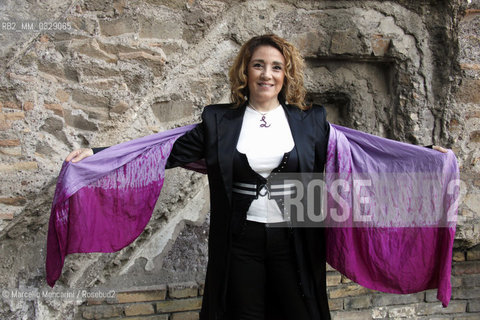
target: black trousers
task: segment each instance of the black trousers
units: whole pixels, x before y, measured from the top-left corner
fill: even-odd
[[[228,289],[229,304],[231,314],[229,319],[236,320],[264,320],[268,318],[295,320],[310,320],[305,302],[302,296],[301,288],[299,284],[294,252],[293,252],[288,229],[284,228],[268,227],[262,223],[247,221],[245,228],[242,233],[232,239],[232,251]]]

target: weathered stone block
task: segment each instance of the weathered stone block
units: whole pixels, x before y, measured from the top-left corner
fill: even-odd
[[[118,292],[116,296],[116,300],[120,303],[127,303],[147,301],[165,300],[167,290],[165,285],[159,285],[157,286],[136,288],[131,289],[133,290]]]
[[[58,89],[56,92],[56,98],[61,102],[67,102],[69,100],[70,96],[71,95],[67,92],[61,89]]]
[[[146,38],[169,39],[182,39],[183,35],[183,24],[181,20],[177,19],[173,16],[167,17],[165,19],[157,20],[147,18],[140,20],[140,27],[139,34],[140,38]]]
[[[480,245],[478,245],[473,248],[469,249],[467,252],[467,260],[480,260]]]
[[[466,311],[467,301],[451,301],[446,309],[442,307],[441,303],[426,303],[417,305],[416,310],[416,315],[424,315],[443,314],[462,313]]]
[[[462,262],[456,263],[454,264],[452,270],[452,274],[456,275],[471,274],[480,274],[480,264],[476,261],[464,261],[466,262]]]
[[[98,42],[94,39],[88,39],[86,40],[74,40],[70,46],[70,50],[86,55],[92,58],[99,59],[103,60],[109,63],[115,63],[118,59],[116,55],[110,54],[102,50],[99,46]]]
[[[327,285],[328,286],[335,286],[340,284],[341,283],[342,275],[338,273],[328,272],[326,277]]]
[[[371,319],[372,315],[371,316],[371,311],[335,311],[337,312],[332,312],[331,317],[332,315],[332,320],[357,320],[361,319],[364,320]]]
[[[61,79],[69,80],[71,81],[78,82],[78,74],[77,70],[71,67],[60,64],[53,63],[41,60],[38,60],[38,70],[47,74],[52,75]]]
[[[94,107],[97,108],[101,108],[108,109],[109,105],[109,99],[103,96],[94,95],[80,90],[73,90],[72,93],[72,100],[76,102],[81,105]]]
[[[424,300],[425,293],[421,292],[420,293],[410,294],[390,294],[384,293],[373,295],[372,300],[372,304],[375,306],[386,306],[391,305],[408,304],[416,302],[420,302]],[[436,296],[436,289],[435,294]]]
[[[4,155],[18,157],[22,155],[22,148],[19,146],[15,146],[17,147],[0,147],[0,154],[2,154]]]
[[[348,283],[352,283],[352,280],[351,280],[344,275],[342,275],[341,278],[341,283],[345,284]]]
[[[198,286],[196,282],[183,282],[185,283],[169,284],[168,287],[168,296],[171,298],[177,298],[196,297],[198,293]]]
[[[99,20],[101,34],[108,37],[112,36],[116,36],[129,33],[136,33],[138,29],[135,22],[131,18],[125,17],[112,20]]]
[[[23,161],[21,162],[14,163],[12,164],[0,163],[0,173],[10,173],[18,171],[33,171],[38,169],[38,163],[34,161]]]
[[[121,307],[117,306],[102,305],[100,306],[91,306],[83,307],[82,315],[84,319],[100,319],[105,318],[118,317],[122,316],[123,310]]]
[[[181,313],[176,313],[172,314],[171,319],[172,320],[198,320],[199,318],[199,313],[197,312],[183,312]]]
[[[128,316],[147,315],[154,314],[154,307],[152,304],[144,303],[137,303],[139,304],[134,304],[125,306],[124,309],[125,315]]]
[[[465,253],[462,249],[461,251],[456,250],[453,253],[452,261],[457,262],[465,261]]]
[[[97,124],[93,122],[86,119],[81,115],[76,114],[78,115],[72,114],[71,110],[67,110],[66,109],[64,118],[67,125],[80,129],[90,131],[95,131],[99,130]]]
[[[329,38],[327,34],[322,30],[313,31],[302,33],[294,36],[291,40],[297,47],[304,57],[313,57],[326,55],[329,47]]]
[[[111,108],[111,111],[118,114],[122,114],[123,113],[129,109],[129,105],[125,102],[123,101],[121,101],[116,104],[116,105]]]
[[[469,299],[480,298],[480,288],[453,288],[452,291],[452,299]]]
[[[161,315],[141,316],[137,317],[128,317],[128,320],[172,320],[170,319],[169,318],[169,314],[163,314]]]
[[[400,307],[394,307],[388,308],[388,313],[389,317],[396,318],[403,318],[410,317],[410,318],[415,316],[415,307],[413,306],[404,306]]]
[[[166,101],[158,102],[154,103],[151,107],[154,114],[161,122],[167,122],[177,120],[188,117],[193,115],[193,103],[189,101],[183,100],[178,101]]]
[[[328,299],[328,303],[330,311],[332,311],[343,310],[344,306],[344,299],[342,298],[338,298],[340,299]]]
[[[331,289],[329,291],[329,298],[333,299],[338,298],[350,296],[354,296],[361,295],[369,293],[368,289],[355,284],[356,285],[346,285],[339,288]]]
[[[198,310],[201,308],[202,298],[189,298],[187,299],[180,299],[164,301],[156,303],[157,313],[164,313],[170,312],[189,311]]]
[[[146,66],[150,68],[155,76],[160,76],[164,66],[165,62],[165,57],[158,55],[153,55],[146,52],[141,51],[139,52],[119,53],[119,58],[122,60],[134,60],[140,62]]]
[[[344,308],[345,310],[358,309],[362,309],[369,308],[372,304],[372,297],[368,295],[364,295],[366,296],[354,297],[348,297],[344,299]]]
[[[457,276],[457,279],[458,277],[460,281],[460,285],[454,287],[460,287],[469,288],[476,287],[480,287],[480,274],[466,274],[468,275]]]
[[[331,40],[330,47],[330,52],[333,54],[362,54],[364,50],[363,49],[363,44],[360,38],[360,35],[356,29],[349,29],[347,30],[337,31],[333,33]]]
[[[26,75],[17,74],[10,72],[9,71],[8,75],[10,79],[17,80],[24,82],[30,83],[35,81],[35,77]]]

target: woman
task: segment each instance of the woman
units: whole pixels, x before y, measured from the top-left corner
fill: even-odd
[[[263,35],[251,39],[243,45],[229,73],[231,88],[232,104],[206,106],[202,114],[202,122],[176,141],[168,161],[167,167],[173,167],[205,159],[210,187],[211,215],[209,242],[209,256],[201,314],[202,319],[330,319],[326,290],[325,245],[322,228],[287,228],[274,226],[284,221],[280,203],[269,198],[269,178],[279,172],[323,172],[329,129],[324,108],[317,106],[307,107],[305,103],[305,90],[303,86],[303,61],[297,49],[291,44],[276,35]],[[79,149],[71,153],[66,160],[76,162],[94,153],[92,149]]]

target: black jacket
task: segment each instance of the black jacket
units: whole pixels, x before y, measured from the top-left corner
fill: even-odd
[[[228,276],[228,268],[231,209],[232,198],[233,158],[241,128],[246,105],[233,109],[231,104],[220,104],[205,107],[202,116],[202,122],[176,141],[166,167],[174,167],[204,159],[207,167],[210,192],[210,223],[208,264],[200,320],[227,319],[228,309],[226,301],[226,280]],[[312,319],[330,319],[326,293],[325,244],[322,228],[299,228],[292,230],[300,278]],[[326,120],[326,113],[324,107],[314,106],[304,112],[292,105],[283,105],[297,150],[300,172],[322,172],[326,159],[329,126]]]

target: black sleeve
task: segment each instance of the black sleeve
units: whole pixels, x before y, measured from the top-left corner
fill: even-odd
[[[204,158],[204,144],[204,120],[193,129],[189,131],[175,141],[173,148],[167,161],[166,168],[171,168],[184,165],[190,163],[198,161]],[[203,113],[202,116],[203,119]]]
[[[92,149],[94,154],[95,154],[105,149],[110,148],[108,147],[98,147],[94,148],[90,148]]]

